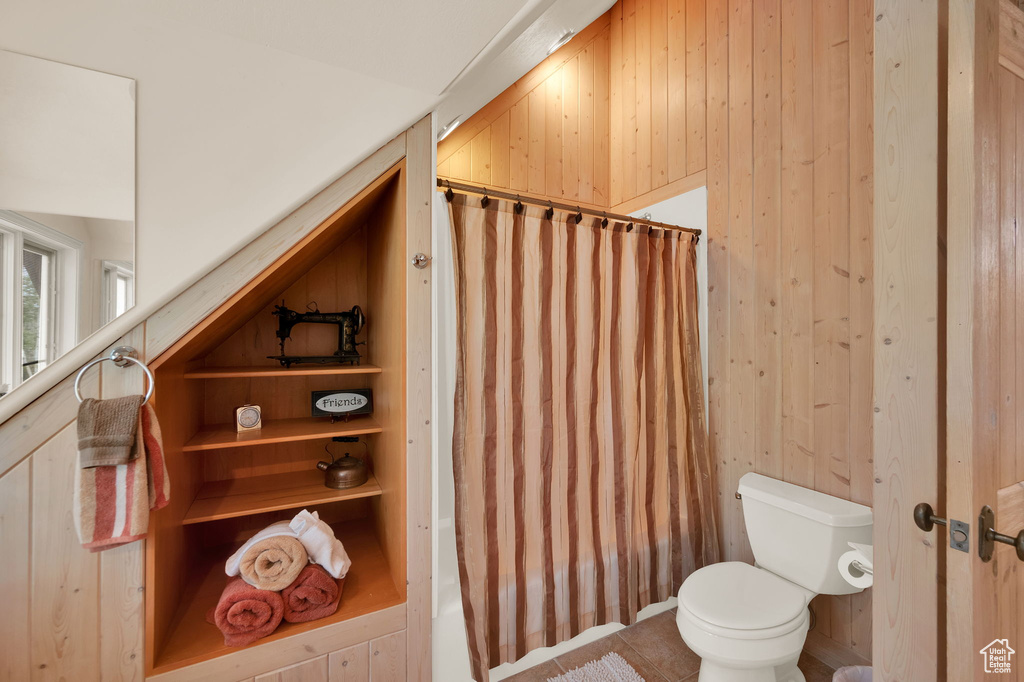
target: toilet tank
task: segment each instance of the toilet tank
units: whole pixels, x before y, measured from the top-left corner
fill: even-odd
[[[818,594],[849,594],[862,591],[845,582],[838,569],[838,558],[849,549],[848,542],[872,545],[872,508],[755,473],[746,473],[739,481],[738,491],[741,495],[745,523],[756,565]]]

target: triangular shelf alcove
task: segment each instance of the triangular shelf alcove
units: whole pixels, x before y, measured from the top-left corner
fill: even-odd
[[[220,631],[204,619],[225,585],[224,560],[252,533],[303,508],[318,511],[333,527],[353,560],[338,611],[331,617],[303,624],[286,624],[251,647],[404,603],[406,585],[405,468],[405,167],[403,161],[377,179],[233,296],[151,364],[156,377],[155,405],[162,426],[173,493],[170,505],[152,515],[147,546],[147,673],[159,673],[238,651],[225,646]],[[302,310],[313,303],[325,313],[360,305],[366,315],[361,366],[301,365],[286,370],[268,356],[280,353],[272,307],[283,300],[291,309]],[[372,470],[368,483],[342,492],[326,488],[315,462],[329,458],[324,447],[337,435],[357,435],[366,445]],[[337,423],[311,416],[310,391],[367,387],[373,390],[373,414]],[[337,346],[337,329],[332,325],[296,327],[288,352],[330,354]],[[235,407],[258,403],[263,411],[263,429],[238,435],[233,421]],[[352,454],[362,456],[365,448],[353,443]]]

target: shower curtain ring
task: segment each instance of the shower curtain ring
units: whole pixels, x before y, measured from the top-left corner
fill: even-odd
[[[602,228],[606,228],[609,222],[607,216],[606,212],[602,212],[603,218],[601,222],[601,226]]]
[[[445,180],[447,188],[444,194],[448,202],[452,202],[454,198],[454,193],[451,187],[450,179]]]
[[[581,210],[579,206],[577,206],[577,213],[575,217],[577,225],[578,224],[580,224],[583,220],[583,216]]]
[[[519,193],[516,196],[516,202],[514,205],[514,209],[515,213],[520,214],[524,211],[524,205],[521,201]]]
[[[485,208],[489,205],[490,201],[489,196],[488,198],[486,187],[483,187],[483,196],[481,199],[481,208]]]
[[[552,203],[549,199],[549,206],[545,213],[545,218],[549,220],[553,219],[554,213],[554,208]]]

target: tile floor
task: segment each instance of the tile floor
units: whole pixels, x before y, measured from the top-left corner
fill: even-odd
[[[697,682],[700,658],[687,648],[678,633],[674,610],[659,614],[508,678],[504,682],[543,682],[611,652],[619,653],[647,682]],[[834,670],[806,653],[801,658],[799,665],[808,682],[831,682]]]

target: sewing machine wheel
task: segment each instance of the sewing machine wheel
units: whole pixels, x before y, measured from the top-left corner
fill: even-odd
[[[365,317],[359,305],[354,305],[350,312],[357,316],[356,326],[354,331],[355,335],[359,333],[364,325],[365,321]]]

